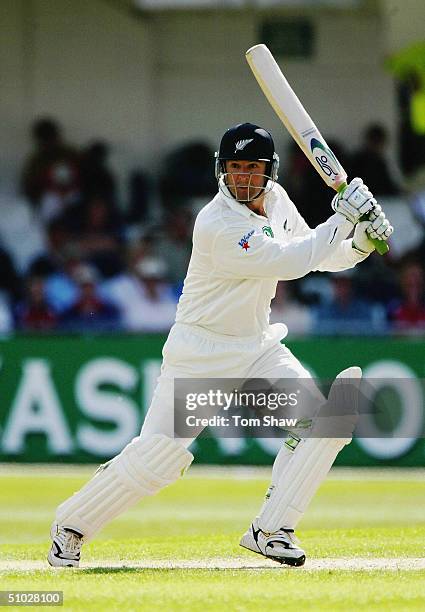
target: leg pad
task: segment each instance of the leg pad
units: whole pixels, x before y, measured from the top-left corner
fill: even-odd
[[[143,497],[155,494],[164,487],[173,482],[189,467],[193,459],[193,455],[177,441],[164,435],[155,435],[147,439],[136,438],[124,448],[122,452],[109,462],[99,468],[92,479],[80,490],[58,507],[55,522],[64,527],[76,530],[85,536],[86,541],[90,539],[107,523],[133,505]]]

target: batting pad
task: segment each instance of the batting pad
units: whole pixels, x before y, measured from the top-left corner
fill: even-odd
[[[157,434],[147,439],[136,438],[124,448],[122,452],[109,462],[100,467],[92,479],[80,490],[58,507],[55,519],[58,525],[78,531],[84,536],[86,541],[90,540],[104,525],[133,505],[143,497],[155,494],[164,487],[174,482],[190,465],[194,456],[178,442],[164,435]]]
[[[326,477],[337,455],[343,447],[351,441],[351,435],[356,422],[349,410],[349,414],[347,422],[346,437],[336,438],[319,438],[315,437],[304,439],[298,444],[289,461],[284,462],[282,472],[271,493],[270,497],[263,507],[258,518],[258,525],[264,532],[275,532],[282,528],[294,529],[303,515],[307,507],[320,485]],[[328,400],[324,408],[343,402],[352,402],[354,398],[354,382],[361,379],[361,369],[353,367],[343,371],[338,375],[331,388]]]

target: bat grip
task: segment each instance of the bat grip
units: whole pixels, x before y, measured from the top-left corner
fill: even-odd
[[[373,239],[369,237],[368,238],[374,246],[377,252],[381,255],[388,253],[389,247],[386,241],[377,239]],[[341,195],[347,186],[347,182],[343,182],[338,186],[337,191]],[[369,219],[369,212],[360,217],[359,221],[364,221]]]

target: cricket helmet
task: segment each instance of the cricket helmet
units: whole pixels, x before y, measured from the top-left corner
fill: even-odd
[[[252,123],[242,123],[229,128],[224,134],[221,140],[219,151],[215,153],[215,174],[221,189],[221,183],[225,182],[224,178],[226,174],[225,162],[231,160],[266,161],[265,180],[265,190],[269,191],[278,177],[279,160],[271,134],[266,130]]]

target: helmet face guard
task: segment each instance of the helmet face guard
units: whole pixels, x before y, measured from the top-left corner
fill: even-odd
[[[269,132],[253,124],[246,123],[237,125],[227,131],[222,138],[219,151],[215,155],[215,174],[218,182],[219,188],[227,197],[231,197],[242,203],[250,202],[271,190],[278,177],[279,157],[275,151],[273,139]],[[234,161],[237,160],[261,161],[266,162],[265,174],[261,174],[264,178],[262,187],[251,185],[252,177],[261,175],[253,173],[235,173],[239,175],[248,174],[248,182],[240,185],[235,185],[232,173],[227,172],[225,161]],[[229,186],[234,187],[237,195],[238,188],[246,188],[246,197],[237,197],[230,191]]]
[[[233,173],[224,171],[220,171],[217,177],[217,168],[216,170],[216,176],[218,180],[218,185],[220,190],[225,196],[234,198],[236,200],[241,203],[248,203],[269,192],[273,187],[275,181],[273,181],[270,175],[257,173],[243,173],[238,171],[236,174],[240,177],[246,177],[243,183],[235,183]],[[260,186],[253,184],[252,179],[255,177],[263,177],[262,185]],[[222,162],[223,167],[226,162]]]

